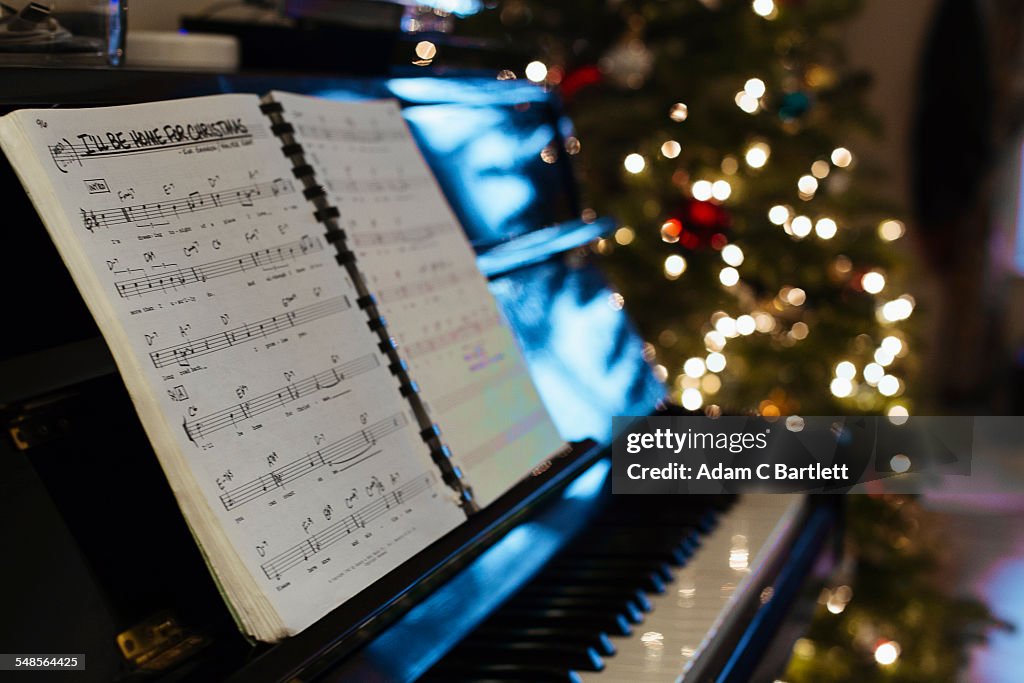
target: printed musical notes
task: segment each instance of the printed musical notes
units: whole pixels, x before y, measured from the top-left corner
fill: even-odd
[[[328,467],[337,468],[335,472],[345,471],[364,461],[369,456],[379,440],[407,425],[407,419],[401,412],[369,425],[364,429],[333,442],[273,470],[265,475],[244,483],[225,492],[220,499],[226,510],[230,510],[270,493],[300,478]]]
[[[442,275],[411,282],[378,288],[377,297],[380,302],[391,304],[397,301],[414,297],[420,297],[456,286],[465,282],[472,282],[480,279],[479,271],[473,267],[452,271]]]
[[[392,178],[368,178],[364,179],[350,178],[332,180],[332,189],[338,192],[365,195],[373,195],[407,193],[426,184],[427,180],[420,178],[408,180],[400,176]]]
[[[439,351],[479,336],[488,330],[500,325],[500,319],[496,313],[489,312],[480,319],[464,321],[456,327],[445,330],[435,335],[421,337],[410,343],[404,344],[402,348],[406,358],[414,358],[422,355]]]
[[[152,274],[115,282],[115,289],[120,297],[127,298],[170,290],[224,276],[294,260],[304,255],[321,251],[324,247],[321,239],[304,235],[300,240],[234,257],[230,257],[192,267],[183,267]]]
[[[430,474],[421,474],[408,482],[362,506],[347,516],[276,555],[260,566],[267,578],[273,580],[280,580],[284,573],[307,562],[316,555],[387,514],[393,507],[397,507],[432,489]]]
[[[374,128],[369,130],[359,127],[346,127],[312,124],[297,124],[296,127],[300,134],[314,140],[322,140],[328,142],[363,143],[374,143],[393,142],[402,138],[405,131],[391,127],[386,129]]]
[[[288,329],[315,321],[351,309],[351,304],[347,296],[338,296],[307,306],[284,312],[272,317],[246,324],[227,330],[150,352],[149,357],[156,369],[171,365],[188,366],[191,358],[215,353],[233,346],[269,336]]]
[[[268,642],[299,632],[466,519],[421,436],[418,415],[393,375],[359,297],[366,293],[336,259],[336,250],[314,212],[321,208],[303,192],[309,168],[294,174],[295,155],[284,155],[277,114],[262,110],[257,95],[231,94],[121,107],[17,112],[0,117],[0,145],[27,188],[112,352],[156,454],[192,530],[245,631]],[[420,195],[437,187],[430,174],[407,173],[415,158],[384,166],[360,160],[337,165],[336,177],[322,176],[318,145],[307,146],[315,182],[352,199],[339,209],[345,229],[366,247],[408,258],[438,243],[443,217],[417,210]],[[383,154],[400,139],[412,143],[395,106],[385,118],[375,115],[379,105],[339,104],[343,113],[293,124],[325,124],[351,130],[327,132],[363,151]],[[450,274],[445,257],[431,254],[427,270],[395,260],[396,285]]]
[[[377,368],[380,364],[379,356],[372,353],[338,365],[296,382],[255,397],[211,414],[184,421],[183,426],[189,440],[195,442],[223,429],[251,419],[255,416],[283,406],[325,389],[333,387],[346,380]]]
[[[488,319],[501,321],[486,280],[476,267],[475,253],[407,129],[399,108],[389,102],[366,103],[366,111],[340,114],[341,104],[286,94],[279,99],[295,129],[295,141],[315,151],[317,179],[327,190],[329,200],[341,210],[344,226],[364,274],[404,358],[412,361],[410,370],[433,421],[445,427],[444,438],[451,451],[451,462],[462,468],[479,504],[485,505],[563,444],[551,420],[533,421],[534,410],[541,405],[513,336],[504,324],[487,325]],[[483,460],[465,463],[464,456],[494,442],[500,444]],[[495,440],[510,425],[524,425],[515,441]],[[466,215],[492,210],[487,197],[468,209]],[[389,185],[385,180],[402,179],[404,187]],[[361,184],[366,180],[377,180],[372,187]]]
[[[190,214],[238,205],[243,206],[252,206],[254,201],[293,193],[295,189],[294,183],[287,179],[279,178],[270,182],[258,183],[208,193],[193,192],[185,196],[166,200],[95,210],[80,209],[80,217],[84,228],[92,233],[97,229],[129,224],[148,226],[145,222],[168,218],[181,218]]]
[[[407,244],[414,245],[425,242],[442,233],[446,225],[434,223],[406,229],[379,231],[368,231],[354,232],[351,236],[351,244],[357,248],[378,247]]]

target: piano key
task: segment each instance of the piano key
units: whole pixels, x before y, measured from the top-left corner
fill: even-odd
[[[696,499],[688,501],[685,505],[667,505],[657,497],[652,497],[651,501],[637,499],[649,496],[617,496],[596,520],[599,525],[605,519],[621,522],[642,522],[649,525],[670,524],[686,524],[697,527],[705,525],[722,511]]]
[[[660,552],[636,547],[632,553],[623,550],[619,552],[605,550],[586,548],[580,550],[575,554],[585,561],[591,558],[606,558],[631,557],[641,559],[659,561],[676,568],[683,565],[692,552],[685,552],[681,544],[674,544],[669,548]]]
[[[623,615],[597,610],[569,609],[556,609],[502,608],[488,623],[500,626],[521,626],[525,627],[550,623],[572,628],[591,628],[613,635],[631,636],[633,630],[627,619]]]
[[[623,509],[607,516],[599,516],[592,527],[594,530],[639,528],[648,529],[655,533],[660,529],[676,528],[682,531],[691,530],[703,534],[708,534],[712,532],[721,513],[714,511],[705,511],[698,513],[684,509],[677,517],[667,516],[664,512],[628,510]]]
[[[558,641],[522,641],[501,643],[468,640],[456,647],[449,655],[450,659],[461,664],[480,662],[491,664],[514,663],[527,661],[532,665],[563,668],[576,671],[601,671],[605,664],[596,650],[586,645],[576,646]]]
[[[620,642],[615,656],[609,656],[601,673],[568,668],[557,676],[579,675],[584,681],[644,681],[678,677],[683,660],[699,648],[678,648],[676,669],[658,669],[657,675],[644,677],[644,658],[673,658],[663,653],[670,636],[658,628],[665,620],[658,612],[676,613],[676,620],[704,619],[702,634],[714,633],[717,624],[695,610],[679,616],[678,607],[693,598],[692,575],[705,575],[715,582],[719,597],[737,590],[745,574],[740,565],[754,566],[750,559],[769,543],[768,532],[784,511],[798,506],[799,497],[753,496],[751,504],[745,505],[746,496],[734,508],[723,498],[700,512],[684,506],[653,508],[649,498],[625,503],[615,500],[600,514],[598,522],[556,556],[536,576],[464,642],[498,642],[512,651],[517,645],[550,638],[554,644],[567,628],[577,635],[570,646],[580,648],[579,633],[594,635],[595,626],[606,630]],[[639,608],[654,607],[640,628],[630,630],[624,604]],[[619,664],[619,652],[628,647],[627,665]],[[733,563],[727,572],[719,567],[723,558]],[[723,581],[730,571],[737,574],[736,582]],[[721,526],[708,536],[707,530]],[[451,664],[447,656],[440,664]],[[682,566],[674,571],[668,565]]]
[[[666,582],[672,581],[673,577],[671,569],[667,563],[655,560],[633,557],[607,557],[590,555],[583,557],[585,565],[589,568],[628,572],[654,573]],[[580,556],[559,558],[551,563],[552,568],[573,568],[580,565]]]
[[[629,600],[638,606],[642,611],[647,612],[651,610],[651,604],[645,592],[637,588],[632,588],[627,586],[591,584],[583,585],[556,585],[540,582],[530,584],[519,593],[520,596],[585,596],[619,598]]]
[[[664,594],[651,596],[653,609],[631,639],[617,639],[617,655],[607,660],[603,672],[580,672],[584,683],[637,683],[678,679],[688,665],[696,665],[703,653],[711,650],[722,621],[741,594],[759,595],[764,587],[751,581],[758,575],[758,569],[779,551],[779,540],[790,527],[803,501],[801,496],[777,494],[749,494],[740,498],[736,505],[719,517],[718,528],[704,539],[703,545],[678,572]],[[682,676],[683,683],[691,679]]]
[[[573,547],[585,548],[590,552],[599,552],[626,555],[631,554],[631,550],[642,549],[646,552],[672,552],[677,551],[687,554],[695,548],[694,542],[700,540],[693,534],[667,535],[664,531],[654,528],[633,528],[618,533],[610,531],[602,534],[586,535],[575,543]]]
[[[699,525],[694,522],[661,520],[653,520],[642,517],[635,519],[609,519],[600,517],[585,531],[591,536],[607,536],[611,533],[629,533],[639,532],[653,538],[671,533],[677,537],[686,536],[690,533],[701,533]]]
[[[628,582],[633,586],[641,588],[649,593],[662,593],[665,589],[665,581],[654,572],[631,572],[606,569],[592,569],[586,566],[575,568],[556,568],[543,570],[540,575],[541,580],[553,580],[563,583],[597,583],[602,584],[618,582]]]
[[[622,557],[632,557],[629,551],[630,545],[624,540],[608,538],[591,541],[588,538],[586,543],[572,546],[574,553],[581,558]],[[642,556],[653,557],[664,561],[673,560],[668,564],[680,565],[695,552],[687,545],[676,540],[671,542],[665,541],[642,546]]]
[[[484,663],[478,664],[470,663],[462,664],[445,659],[420,680],[431,683],[484,683],[490,681],[500,681],[504,683],[520,682],[541,683],[581,683],[581,677],[577,672],[560,667],[549,667],[515,664],[492,664]]]
[[[516,597],[514,605],[535,608],[580,609],[599,609],[623,615],[633,624],[640,623],[643,619],[643,611],[633,600],[591,596],[548,596],[522,595]]]
[[[485,625],[476,630],[467,640],[481,641],[522,642],[542,641],[546,642],[555,641],[569,644],[582,645],[592,648],[602,656],[611,656],[615,654],[616,648],[606,633],[587,629],[581,629],[545,627],[532,627],[522,628],[489,626]]]

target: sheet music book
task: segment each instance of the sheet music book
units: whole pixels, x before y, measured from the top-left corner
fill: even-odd
[[[0,144],[21,179],[110,349],[193,535],[242,630],[260,640],[275,641],[300,631],[451,530],[564,447],[527,374],[524,362],[475,263],[473,252],[393,102],[340,103],[275,91],[264,97],[237,94],[85,110],[21,110],[0,119]]]

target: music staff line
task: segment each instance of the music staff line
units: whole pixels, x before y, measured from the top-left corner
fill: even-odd
[[[194,443],[217,431],[250,419],[255,416],[299,400],[311,394],[333,387],[346,380],[379,367],[380,361],[376,354],[367,354],[356,359],[330,368],[314,375],[231,406],[211,414],[183,421],[183,427],[188,439]]]
[[[525,370],[513,364],[504,363],[500,371],[487,377],[456,388],[449,392],[438,397],[433,403],[432,407],[440,414],[470,400],[479,400],[490,389],[497,391],[499,386],[506,382],[522,378],[525,374]]]
[[[431,480],[429,474],[423,474],[356,510],[351,514],[327,527],[322,531],[311,535],[305,540],[293,546],[260,565],[268,580],[279,580],[285,572],[306,562],[312,557],[379,518],[387,514],[392,507],[396,507],[431,489]]]
[[[181,267],[173,270],[115,282],[115,289],[120,297],[125,298],[178,288],[212,279],[288,261],[310,253],[319,252],[324,248],[320,239],[307,236],[303,236],[300,240],[248,253],[241,256],[226,258],[191,267]]]
[[[486,458],[492,457],[502,449],[514,444],[546,419],[547,415],[545,411],[541,409],[528,414],[491,439],[460,455],[460,464],[466,468],[473,467]]]
[[[406,357],[411,358],[434,352],[450,347],[471,337],[475,337],[500,324],[500,318],[496,315],[491,315],[482,320],[467,321],[455,328],[402,346],[402,350]]]
[[[187,214],[235,205],[252,206],[254,201],[295,192],[294,184],[291,180],[279,178],[269,182],[252,184],[213,192],[201,193],[197,191],[185,196],[172,199],[162,202],[151,202],[97,210],[87,210],[80,207],[80,215],[83,225],[88,231],[93,232],[98,228],[102,228],[172,217],[180,218],[182,214]]]
[[[382,302],[392,302],[413,297],[421,297],[459,284],[464,281],[482,277],[478,270],[468,268],[451,272],[441,276],[377,289],[377,299]]]
[[[150,352],[149,356],[155,368],[160,368],[175,364],[185,367],[190,365],[189,358],[212,354],[228,348],[254,340],[267,337],[278,332],[309,323],[352,308],[349,298],[343,295],[285,312],[269,318],[249,323],[227,330]]]
[[[356,232],[351,234],[351,244],[357,248],[374,247],[425,241],[443,233],[450,224],[444,223],[437,223],[407,229],[378,232]]]
[[[345,471],[372,457],[374,448],[380,440],[404,427],[407,423],[407,417],[398,413],[374,423],[359,431],[333,442],[273,470],[267,474],[228,490],[220,496],[221,502],[228,511],[259,498],[300,478],[326,467],[345,466],[335,472]]]
[[[327,177],[327,184],[330,190],[339,194],[351,194],[368,195],[384,193],[398,193],[407,192],[413,188],[428,184],[429,179],[419,178],[406,179],[402,178],[386,179],[338,179]]]
[[[380,130],[366,131],[340,127],[311,124],[295,124],[296,128],[300,134],[319,142],[333,142],[337,141],[363,143],[378,143],[388,141],[402,140],[406,137],[403,130]]]

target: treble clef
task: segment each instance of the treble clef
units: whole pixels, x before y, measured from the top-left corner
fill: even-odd
[[[94,232],[95,229],[100,226],[100,220],[94,211],[87,211],[83,208],[80,209],[81,217],[84,227],[90,232]]]
[[[64,173],[68,173],[67,167],[75,163],[81,166],[82,162],[73,144],[64,137],[61,141],[50,147],[51,156],[54,163],[60,172]]]

